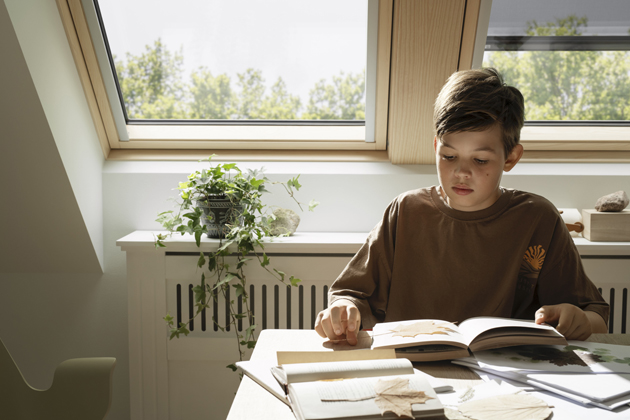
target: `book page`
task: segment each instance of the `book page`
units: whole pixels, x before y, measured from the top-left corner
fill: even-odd
[[[241,368],[245,374],[272,394],[286,404],[289,405],[285,392],[283,388],[273,375],[271,370],[275,365],[275,361],[271,359],[267,360],[245,361],[236,362],[237,367]]]
[[[297,363],[331,362],[340,361],[368,360],[385,359],[393,359],[397,357],[393,349],[381,349],[375,350],[367,349],[363,349],[355,350],[331,351],[277,351],[277,364],[281,365]],[[371,336],[370,341],[371,344]]]
[[[382,323],[376,324],[373,329],[373,348],[398,348],[416,346],[426,344],[438,344],[451,345],[460,348],[467,348],[467,344],[464,343],[464,338],[459,327],[452,323],[440,320],[425,319],[421,320],[402,321]]]
[[[410,361],[406,359],[383,359],[379,360],[368,360],[333,362],[309,363],[292,364],[284,365],[281,368],[286,376],[287,383],[291,383],[346,378],[373,377],[389,375],[394,375],[413,374],[413,367]]]
[[[495,329],[512,327],[513,328],[520,328],[520,330],[508,331],[504,331],[512,335],[540,335],[556,335],[561,336],[552,326],[545,324],[536,325],[534,321],[494,317],[475,317],[463,321],[460,325],[460,330],[464,338],[464,342],[468,347],[473,340],[483,333]],[[497,335],[502,335],[502,331],[496,331]]]
[[[376,393],[375,388],[376,382],[380,379],[390,379],[401,376],[390,376],[381,378],[364,378],[330,382],[310,382],[291,384],[289,389],[291,401],[300,412],[299,418],[309,419],[324,418],[328,419],[345,418],[368,418],[372,417],[384,419],[398,419],[395,414],[388,412],[381,416],[379,408],[375,402]],[[404,375],[403,378],[409,378],[409,387],[416,390],[423,391],[433,398],[423,404],[412,404],[413,412],[416,418],[423,416],[418,413],[437,414],[442,412],[443,408],[437,396],[426,380],[418,375]],[[343,401],[321,401],[330,399]]]

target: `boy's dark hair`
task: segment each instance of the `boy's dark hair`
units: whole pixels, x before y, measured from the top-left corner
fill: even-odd
[[[501,129],[506,159],[513,147],[519,143],[521,129],[524,123],[524,100],[520,91],[516,87],[507,86],[499,72],[493,68],[476,69],[459,71],[451,75],[437,97],[434,108],[434,125],[438,139],[447,134],[465,131],[483,131],[498,123]]]

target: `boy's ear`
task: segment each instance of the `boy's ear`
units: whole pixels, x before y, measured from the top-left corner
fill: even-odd
[[[521,158],[523,154],[523,147],[521,144],[517,144],[511,151],[508,156],[505,162],[504,167],[504,172],[509,172],[518,162]]]

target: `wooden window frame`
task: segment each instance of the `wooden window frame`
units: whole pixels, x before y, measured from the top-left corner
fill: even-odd
[[[455,71],[472,68],[479,60],[480,48],[485,42],[490,9],[488,0],[379,0],[378,47],[375,104],[374,143],[365,142],[365,126],[251,125],[200,125],[128,124],[126,128],[130,141],[121,141],[119,136],[83,8],[81,0],[56,0],[58,8],[105,158],[111,160],[189,160],[202,158],[215,151],[224,159],[254,160],[339,161],[389,161],[394,164],[434,164],[432,111],[434,99],[449,75]],[[521,135],[525,162],[630,162],[630,127],[594,126],[525,126]]]

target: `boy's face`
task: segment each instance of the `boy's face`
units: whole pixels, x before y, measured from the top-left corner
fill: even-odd
[[[500,189],[500,183],[503,171],[510,171],[521,157],[523,150],[520,144],[514,147],[506,159],[505,155],[500,126],[496,125],[483,131],[467,131],[443,135],[442,140],[434,139],[434,146],[436,153],[436,164],[443,197],[451,208],[462,211],[478,211],[489,207],[494,204],[501,194]]]

